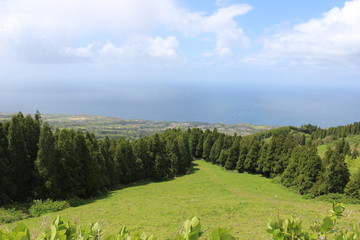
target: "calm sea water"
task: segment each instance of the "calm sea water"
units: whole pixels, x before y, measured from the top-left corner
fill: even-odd
[[[164,120],[171,121],[185,121],[236,123],[248,123],[270,125],[299,125],[309,123],[324,127],[348,124],[360,120],[360,94],[359,89],[351,89],[304,87],[272,87],[238,86],[217,87],[211,86],[122,86],[93,86],[65,86],[59,87],[7,89],[6,91],[0,91],[0,112],[15,112],[20,111],[32,113],[38,109],[43,113],[88,114],[112,116],[130,119]]]

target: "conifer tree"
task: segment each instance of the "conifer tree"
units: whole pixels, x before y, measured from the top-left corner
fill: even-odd
[[[195,156],[194,154],[195,158],[201,158],[203,154],[203,149],[204,139],[204,135],[205,137],[204,133],[202,133],[199,135],[198,142],[198,143],[196,147]]]
[[[152,139],[150,153],[151,151],[152,158],[154,163],[155,177],[155,178],[159,180],[162,179],[166,179],[170,176],[169,167],[168,169],[169,163],[168,159],[166,159],[165,151],[165,147],[164,143],[161,139],[159,134],[155,134]]]
[[[248,152],[244,161],[244,170],[251,173],[255,173],[257,168],[258,158],[259,160],[260,148],[260,142],[256,139],[258,138],[254,137],[251,142],[250,148]]]
[[[143,173],[139,174],[140,179],[143,179],[150,178],[154,177],[154,167],[149,154],[149,148],[148,144],[144,138],[141,138],[135,142],[133,146],[133,150],[136,161],[136,164],[141,166],[140,170]]]
[[[346,195],[356,198],[360,199],[360,167],[359,167],[356,172],[352,177],[350,181],[347,184],[344,191]]]
[[[220,154],[218,161],[219,165],[224,166],[227,160],[229,153],[228,155],[228,150],[224,149],[223,149]]]
[[[31,190],[31,183],[32,175],[33,171],[31,162],[28,155],[26,146],[25,141],[23,125],[24,117],[20,112],[18,115],[14,115],[11,120],[8,131],[8,142],[9,140],[8,148],[10,157],[9,162],[10,168],[11,180],[14,185],[13,186],[12,199],[16,201],[25,201],[28,196],[30,196]]]
[[[225,163],[225,169],[229,170],[233,170],[236,168],[236,164],[239,157],[240,144],[240,140],[235,135],[235,139],[231,147],[229,148],[228,153],[228,157]]]
[[[261,148],[259,152],[259,157],[257,165],[257,172],[262,174],[268,177],[270,176],[271,171],[271,167],[268,161],[267,160],[268,152],[267,154],[268,148],[268,144],[265,142],[263,142],[261,146]]]
[[[203,145],[203,150],[202,157],[207,161],[209,161],[210,152],[213,144],[214,142],[214,137],[212,133],[207,129],[205,132],[205,137]]]
[[[178,174],[185,174],[191,167],[192,162],[193,158],[190,152],[189,141],[187,135],[183,135],[185,134],[178,136],[176,140],[178,143],[179,150],[180,154],[180,168],[178,172]]]
[[[52,132],[51,128],[46,121],[41,128],[39,142],[38,146],[39,148],[36,161],[35,162],[36,169],[40,179],[40,189],[36,190],[41,197],[46,198],[48,197],[55,198],[60,196],[60,194],[57,190],[61,181],[61,180],[57,178],[58,172],[60,170],[58,164],[58,159],[56,159],[55,143],[55,139]]]
[[[117,167],[117,171],[116,174],[119,174],[120,178],[119,179],[121,184],[127,184],[133,181],[135,173],[135,157],[132,150],[132,147],[129,141],[124,139],[121,139],[118,143],[114,157],[114,161]]]
[[[107,188],[108,187],[116,185],[115,169],[115,165],[113,160],[114,158],[114,154],[116,147],[116,141],[113,139],[110,140],[107,136],[105,139],[99,143],[100,147],[100,151],[102,156],[104,159],[105,166],[106,170],[105,179],[104,177],[105,183]]]
[[[241,145],[240,147],[238,159],[236,163],[236,167],[235,167],[238,172],[241,173],[245,171],[245,163],[246,157],[248,153],[249,149],[248,148],[248,143],[245,141],[241,141]]]
[[[308,193],[317,181],[319,177],[319,173],[321,172],[321,160],[317,153],[317,148],[313,145],[306,145],[304,146],[299,146],[294,149],[292,153],[290,161],[282,176],[281,180],[282,184],[288,187],[294,186],[298,190],[300,194]]]
[[[7,151],[8,147],[8,140],[4,132],[3,127],[3,125],[0,121],[0,205],[8,203],[11,201],[10,196],[10,188],[12,184],[10,181],[9,168],[8,155]]]
[[[336,145],[334,150],[328,149],[325,154],[325,158],[323,162],[325,170],[321,178],[322,180],[320,192],[329,193],[343,193],[345,187],[350,180],[350,176],[345,160],[345,155],[347,151],[347,145],[342,141]]]
[[[217,163],[217,161],[220,155],[221,151],[223,148],[224,139],[224,135],[220,135],[215,142],[212,147],[210,153],[209,159],[213,164]]]

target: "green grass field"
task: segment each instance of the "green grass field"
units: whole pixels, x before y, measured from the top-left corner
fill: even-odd
[[[196,216],[200,218],[203,228],[210,229],[205,234],[217,227],[231,228],[234,234],[242,239],[269,239],[270,235],[265,232],[268,219],[275,219],[279,212],[280,217],[288,217],[292,214],[303,216],[304,222],[309,224],[309,220],[316,220],[326,215],[331,207],[330,203],[302,199],[301,196],[288,190],[271,180],[257,175],[241,174],[226,171],[217,166],[212,165],[203,161],[195,161],[194,173],[170,181],[155,183],[151,182],[133,186],[112,192],[105,198],[94,199],[91,203],[36,218],[28,219],[21,221],[31,228],[34,233],[38,232],[38,226],[49,221],[59,215],[69,220],[76,220],[84,225],[100,220],[106,233],[114,233],[125,225],[131,230],[139,229],[148,233],[156,233],[157,239],[165,239],[172,238],[181,227],[183,221],[188,217]],[[360,206],[348,205],[347,208],[353,211],[347,221],[360,220]],[[11,224],[4,227],[11,227]]]

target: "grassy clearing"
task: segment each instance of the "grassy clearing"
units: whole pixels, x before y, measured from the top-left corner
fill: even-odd
[[[69,220],[75,219],[83,224],[100,221],[107,234],[114,233],[125,225],[131,230],[139,229],[148,233],[155,233],[159,239],[165,239],[172,238],[185,219],[194,216],[199,217],[204,228],[210,231],[219,226],[232,229],[234,234],[242,239],[269,239],[269,235],[265,232],[267,220],[276,217],[279,212],[280,217],[288,217],[293,213],[303,216],[305,224],[325,216],[332,204],[311,200],[307,200],[270,180],[257,175],[240,174],[223,170],[218,167],[202,161],[196,161],[195,171],[191,174],[177,178],[171,181],[156,183],[151,182],[133,186],[112,192],[105,198],[94,199],[91,203],[77,207],[69,208],[59,212],[36,218],[28,219],[21,221],[30,227],[34,233],[38,232],[37,227],[43,222],[48,222],[56,216],[60,215]],[[360,220],[360,205],[348,205],[347,208],[354,211],[346,221]],[[5,225],[10,228],[13,225]]]

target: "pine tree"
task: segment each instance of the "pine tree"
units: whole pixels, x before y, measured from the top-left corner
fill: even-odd
[[[91,134],[87,132],[85,138],[86,147],[89,158],[84,160],[87,167],[85,167],[85,180],[87,195],[90,196],[94,196],[98,194],[106,186],[107,178],[106,174],[107,170],[106,166],[105,159],[101,153],[99,143],[96,138],[92,132]]]
[[[192,130],[191,128],[189,139],[189,145],[190,151],[193,157],[195,157],[199,158],[199,156],[197,156],[197,147],[199,143],[201,137],[203,133],[202,130],[201,130],[197,128],[193,128]]]
[[[113,159],[114,159],[114,154],[116,147],[116,141],[113,139],[110,140],[107,136],[105,139],[99,143],[100,147],[100,151],[103,158],[104,158],[105,168],[106,173],[105,174],[106,177],[104,178],[106,187],[115,186],[116,184],[115,170],[114,166],[115,166]]]
[[[210,160],[213,164],[217,163],[217,161],[220,155],[221,151],[223,148],[224,139],[224,135],[220,135],[213,145],[211,149],[209,158]]]
[[[154,176],[154,166],[149,154],[149,148],[148,144],[144,138],[141,138],[135,142],[133,146],[133,149],[134,155],[136,159],[136,165],[141,166],[139,171],[141,172],[139,175],[140,179],[153,178]]]
[[[207,161],[209,161],[210,152],[213,144],[214,144],[214,137],[212,133],[207,129],[205,132],[205,137],[206,135],[203,146],[203,150],[202,157]]]
[[[237,161],[239,157],[240,143],[239,137],[238,139],[237,136],[233,143],[231,147],[229,148],[228,153],[228,157],[224,165],[225,169],[230,170],[234,170],[236,166]]]
[[[12,183],[10,182],[9,167],[7,148],[8,148],[8,140],[4,132],[3,127],[3,125],[0,121],[0,205],[2,205],[11,202],[10,195],[11,191],[10,190]]]
[[[357,170],[357,172],[353,175],[351,179],[347,184],[344,191],[346,195],[356,198],[360,199],[360,166]]]
[[[59,189],[59,184],[61,183],[61,179],[58,179],[57,177],[59,169],[58,162],[56,158],[55,141],[51,128],[46,121],[41,128],[39,142],[38,146],[39,148],[36,161],[35,162],[36,169],[40,179],[40,189],[37,189],[38,194],[43,198],[55,198],[60,196],[60,194],[57,190]]]
[[[255,173],[257,168],[258,158],[259,160],[260,146],[260,142],[256,139],[258,138],[254,137],[251,142],[250,148],[249,151],[246,156],[244,163],[244,170],[251,173]]]
[[[56,141],[56,150],[58,155],[59,169],[58,176],[60,180],[61,178],[60,192],[63,197],[70,196],[86,197],[85,181],[84,170],[84,156],[86,151],[84,141],[85,143],[84,137],[81,137],[80,133],[76,133],[73,129],[69,130],[65,129],[55,131]]]
[[[325,170],[322,177],[322,187],[321,192],[330,193],[343,193],[346,185],[350,181],[350,176],[345,160],[345,156],[347,147],[342,140],[336,145],[334,150],[328,149],[325,154],[324,165]]]
[[[267,162],[268,150],[268,144],[265,142],[264,141],[261,145],[261,148],[259,152],[259,157],[257,165],[257,169],[256,170],[257,172],[262,174],[268,177],[270,176],[271,170],[271,165],[270,167],[268,160]]]
[[[178,174],[185,174],[191,167],[192,162],[193,158],[190,151],[189,142],[188,137],[185,135],[179,135],[176,140],[178,143],[179,150],[180,156],[180,168],[178,172]]]
[[[236,163],[236,167],[235,167],[238,172],[241,173],[245,171],[245,163],[246,157],[248,153],[249,149],[248,147],[248,143],[242,140],[240,148],[239,153],[238,159]]]
[[[166,157],[165,152],[165,146],[163,142],[160,138],[160,134],[155,134],[153,138],[152,139],[151,146],[150,150],[154,164],[155,175],[155,179],[160,180],[169,178],[170,174],[169,169],[169,161]]]
[[[198,143],[196,147],[195,156],[195,158],[201,158],[203,154],[203,149],[204,139],[204,135],[205,137],[204,133],[201,133],[201,134],[198,139]]]
[[[313,145],[297,146],[292,152],[290,161],[282,176],[281,180],[282,184],[288,187],[295,186],[301,195],[302,194],[308,193],[317,181],[319,177],[319,173],[321,172],[321,160],[317,153],[317,148]]]
[[[23,125],[24,117],[20,112],[18,115],[13,116],[10,122],[8,133],[8,142],[9,140],[8,148],[10,156],[9,162],[10,168],[11,180],[14,186],[11,198],[15,201],[24,201],[30,196],[32,189],[32,184],[31,180],[33,171],[31,162],[28,155],[26,146],[25,141]]]
[[[229,153],[228,155],[228,150],[223,149],[220,154],[219,159],[218,158],[219,165],[224,166],[227,160]]]
[[[129,141],[124,139],[121,139],[118,143],[114,157],[114,161],[117,167],[117,172],[115,173],[120,175],[120,183],[125,184],[131,183],[134,179],[135,171],[135,157],[133,153],[132,147]]]

